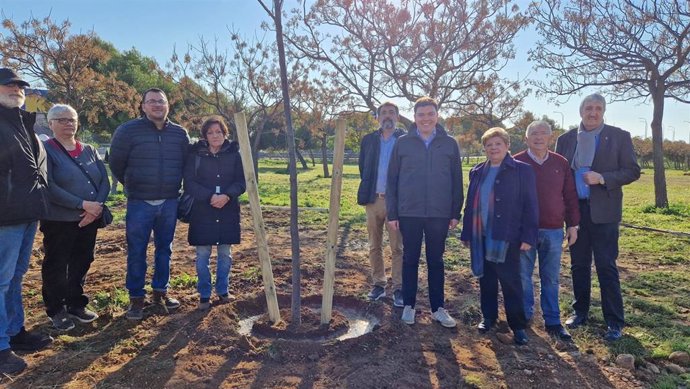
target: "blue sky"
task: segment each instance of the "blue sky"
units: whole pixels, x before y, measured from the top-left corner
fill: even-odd
[[[50,14],[55,21],[70,20],[72,24],[72,32],[87,32],[93,30],[102,38],[112,43],[119,49],[124,50],[134,47],[144,55],[154,57],[163,68],[169,59],[175,46],[180,50],[184,50],[188,43],[196,43],[201,35],[207,38],[219,37],[222,43],[227,36],[229,27],[240,32],[244,36],[265,35],[260,28],[261,22],[267,20],[264,10],[255,0],[55,0],[0,0],[0,8],[5,16],[19,23],[30,17],[42,18]],[[645,131],[644,119],[651,126],[652,105],[641,101],[608,104],[605,122],[624,128],[636,136],[643,136]],[[557,121],[561,121],[561,111],[565,127],[579,123],[578,107],[582,96],[575,95],[568,102],[559,106],[543,98],[530,97],[524,107],[539,116],[545,114]],[[524,78],[527,74],[531,78],[543,77],[527,60],[527,51],[538,39],[532,30],[522,32],[515,41],[517,57],[506,69],[503,74],[511,79]],[[667,100],[664,120],[665,138],[671,139],[675,128],[675,140],[690,141],[690,106]],[[296,6],[296,0],[286,0],[286,7]],[[593,89],[585,92],[592,93],[598,91]],[[651,127],[647,132],[651,137]]]

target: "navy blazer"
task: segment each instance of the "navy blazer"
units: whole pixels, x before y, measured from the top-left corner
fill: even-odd
[[[525,243],[535,246],[537,242],[539,224],[538,203],[536,188],[536,177],[531,165],[516,160],[508,153],[501,164],[494,183],[494,214],[492,238],[498,240],[507,241],[514,244]],[[474,208],[473,201],[480,187],[482,171],[489,164],[488,160],[473,167],[469,174],[470,181],[466,200],[461,237],[461,241],[471,241],[472,235],[472,220],[475,214],[481,211]]]
[[[635,181],[640,177],[640,167],[637,162],[630,134],[626,131],[616,127],[605,125],[600,134],[598,143],[591,169],[604,177],[605,185],[590,185],[590,208],[591,220],[595,223],[619,223],[622,218],[622,201],[623,195],[622,186]],[[577,136],[578,128],[568,131],[557,139],[556,152],[567,158],[571,167],[577,144]]]

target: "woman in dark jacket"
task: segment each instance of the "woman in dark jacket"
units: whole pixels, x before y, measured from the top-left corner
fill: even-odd
[[[538,228],[538,209],[535,174],[529,165],[513,159],[509,153],[509,135],[504,129],[495,127],[486,131],[481,138],[488,159],[474,167],[469,174],[470,181],[466,203],[461,238],[464,245],[470,247],[472,270],[474,275],[480,278],[480,301],[483,319],[478,327],[480,332],[485,333],[493,327],[498,317],[498,281],[503,292],[505,310],[509,326],[513,330],[515,344],[526,344],[528,340],[525,330],[526,322],[523,306],[523,294],[520,276],[520,250],[528,250],[536,243]]]
[[[98,315],[86,307],[89,301],[83,290],[86,275],[93,261],[97,230],[105,201],[109,193],[110,186],[106,169],[95,148],[76,139],[78,124],[78,113],[69,105],[58,104],[53,106],[47,113],[48,124],[55,137],[44,142],[48,157],[48,175],[49,209],[48,215],[41,220],[40,227],[44,237],[43,241],[45,256],[42,265],[42,293],[47,314],[56,329],[66,331],[75,327],[74,321],[86,323],[96,320]]]
[[[227,141],[228,128],[221,116],[212,116],[203,123],[201,131],[202,139],[194,146],[185,166],[184,177],[184,190],[194,198],[188,236],[189,245],[196,246],[196,266],[198,278],[198,291],[200,295],[199,309],[209,309],[212,289],[210,266],[211,247],[216,244],[218,253],[215,289],[221,303],[229,301],[229,278],[232,261],[230,245],[240,243],[240,210],[238,198],[246,189],[245,181],[238,143]]]

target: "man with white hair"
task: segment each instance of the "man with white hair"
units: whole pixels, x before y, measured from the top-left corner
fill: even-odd
[[[565,323],[570,328],[576,328],[588,322],[591,294],[591,264],[594,259],[600,288],[602,312],[608,328],[603,338],[608,341],[615,341],[621,338],[624,325],[624,310],[618,269],[616,263],[618,252],[619,224],[622,218],[623,186],[632,183],[640,177],[640,167],[637,162],[630,133],[619,128],[604,124],[605,98],[597,93],[584,98],[580,106],[581,122],[579,128],[570,130],[558,138],[556,152],[568,159],[576,183],[581,219],[577,242],[571,246],[570,251],[574,300],[572,305],[575,312]]]
[[[531,320],[534,313],[534,292],[532,277],[537,256],[539,261],[540,292],[540,303],[546,330],[552,337],[570,342],[571,336],[561,324],[558,299],[559,295],[559,279],[561,266],[562,244],[564,237],[564,221],[566,226],[565,238],[570,246],[576,242],[580,216],[574,180],[567,159],[549,150],[552,137],[552,128],[546,121],[539,120],[533,122],[527,127],[525,135],[528,149],[515,155],[515,159],[531,165],[535,173],[539,208],[539,227],[537,244],[529,250],[521,252],[521,276],[523,289],[525,314],[527,320]]]
[[[24,105],[25,97],[24,89],[30,85],[18,76],[12,69],[0,68],[0,374],[18,374],[26,368],[27,363],[12,350],[34,351],[41,349],[52,342],[52,337],[26,331],[24,327],[24,314],[21,289],[23,277],[29,267],[29,262],[38,219],[45,215],[47,208],[45,195],[47,172],[46,152],[34,133],[35,113],[29,113],[20,108]]]

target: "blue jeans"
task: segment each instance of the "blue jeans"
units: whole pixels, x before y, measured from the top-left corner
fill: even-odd
[[[559,277],[561,265],[562,245],[565,233],[562,229],[539,229],[537,245],[528,251],[521,252],[520,269],[523,290],[525,315],[529,321],[534,313],[534,291],[532,277],[537,257],[539,261],[540,291],[540,303],[544,320],[546,326],[560,325],[560,314],[558,301],[559,297]]]
[[[23,276],[28,270],[32,247],[38,222],[27,223],[0,227],[0,350],[10,349],[9,338],[19,333],[24,324],[24,314],[21,290]]]
[[[616,262],[618,253],[619,223],[595,223],[591,221],[590,207],[587,200],[580,200],[580,210],[581,218],[577,241],[570,248],[572,280],[575,300],[572,305],[576,313],[583,315],[588,315],[591,297],[591,266],[593,258],[597,273],[601,295],[601,303],[604,319],[608,326],[622,329],[625,323],[623,303],[618,270]]]
[[[127,203],[126,226],[126,236],[128,248],[126,286],[130,297],[145,297],[144,289],[147,266],[146,252],[152,231],[153,231],[155,249],[154,256],[154,271],[152,281],[153,291],[166,292],[169,286],[171,253],[177,218],[177,199],[167,199],[160,205],[151,205],[143,200],[129,199]]]
[[[211,297],[212,285],[210,266],[210,257],[213,246],[196,246],[196,267],[198,279],[197,289],[200,295],[200,298],[207,299]],[[216,294],[219,296],[229,294],[229,280],[232,261],[231,252],[231,248],[229,244],[217,245],[217,254],[216,287]]]
[[[449,219],[443,218],[399,217],[399,226],[403,242],[402,290],[404,305],[415,306],[418,286],[418,271],[422,240],[425,242],[428,282],[428,289],[431,311],[434,312],[439,308],[444,306],[444,266],[443,257],[448,229]]]

